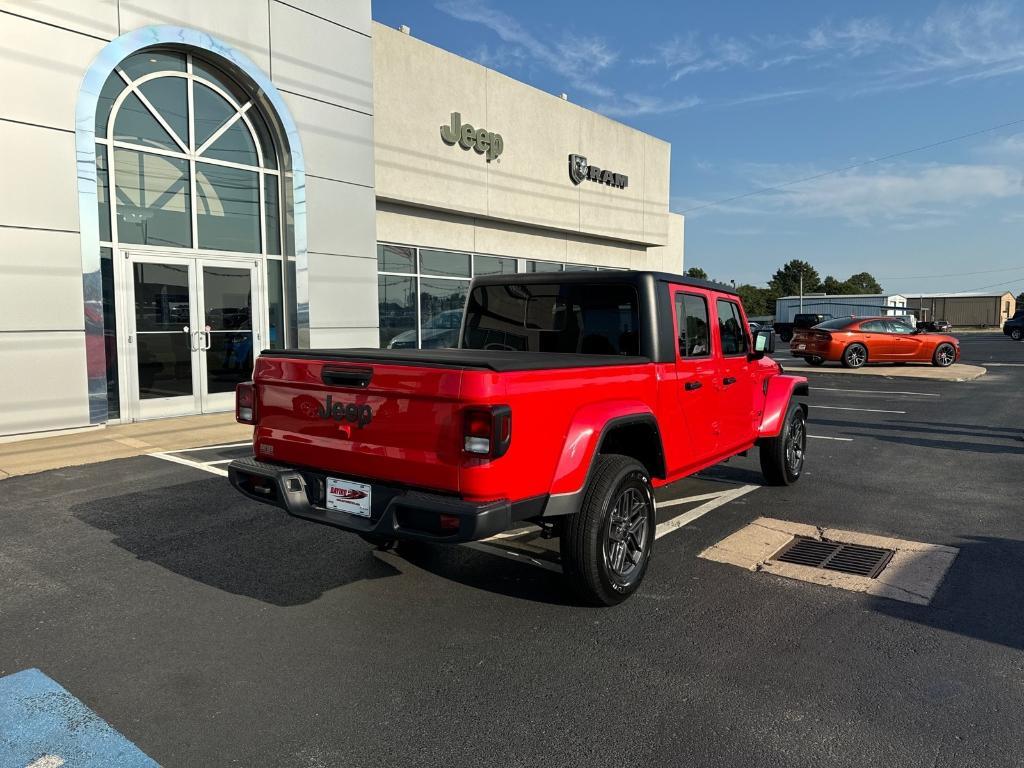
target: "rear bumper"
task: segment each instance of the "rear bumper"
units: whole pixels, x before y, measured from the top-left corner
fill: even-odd
[[[454,543],[484,539],[512,527],[514,505],[508,500],[476,503],[438,494],[375,483],[371,484],[371,516],[367,518],[329,509],[324,504],[325,473],[261,462],[251,457],[230,462],[227,469],[231,484],[245,496],[283,509],[293,516],[354,532],[390,538]],[[458,520],[457,528],[441,529],[440,515],[452,516]]]

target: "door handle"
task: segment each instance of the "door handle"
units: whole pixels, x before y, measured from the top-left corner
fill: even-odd
[[[201,349],[201,351],[207,351],[211,348],[212,344],[212,336],[210,331],[204,330],[199,333],[205,334],[206,340],[206,344]]]
[[[723,379],[723,385],[728,386],[733,384],[737,382],[735,377],[727,377]]]
[[[698,381],[691,381],[684,384],[684,389],[688,391],[699,390],[702,386],[702,382]]]

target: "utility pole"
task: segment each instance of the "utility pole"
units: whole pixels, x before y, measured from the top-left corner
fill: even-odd
[[[804,291],[803,288],[803,274],[801,269],[800,274],[800,311],[802,314],[804,309],[803,296]]]

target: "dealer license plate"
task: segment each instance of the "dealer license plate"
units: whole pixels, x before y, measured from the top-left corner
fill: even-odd
[[[326,505],[328,509],[343,512],[362,517],[370,517],[371,503],[371,485],[338,478],[328,477],[326,483]]]

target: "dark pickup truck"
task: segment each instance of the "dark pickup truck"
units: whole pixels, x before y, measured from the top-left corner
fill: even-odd
[[[801,475],[806,447],[806,407],[795,398],[808,392],[805,378],[785,374],[766,354],[774,348],[770,330],[751,335],[739,297],[727,287],[660,273],[612,272],[481,277],[472,282],[456,349],[361,349],[264,351],[255,364],[254,381],[237,387],[237,419],[253,426],[253,457],[229,465],[230,482],[247,497],[283,508],[293,515],[356,533],[380,547],[401,539],[448,543],[479,540],[531,522],[559,536],[564,571],[586,601],[613,604],[636,591],[649,564],[656,526],[653,490],[757,446],[767,482],[788,485]]]
[[[821,323],[834,318],[831,314],[799,313],[795,315],[792,323],[781,322],[776,322],[773,326],[774,330],[782,341],[787,343],[791,341],[796,330],[808,330]]]

